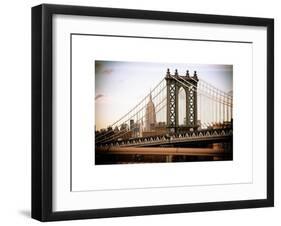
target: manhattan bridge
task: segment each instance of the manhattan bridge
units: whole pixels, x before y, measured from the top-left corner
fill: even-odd
[[[181,76],[177,70],[173,73],[168,69],[164,77],[139,103],[106,129],[95,132],[96,164],[132,163],[139,162],[169,162],[192,161],[232,160],[233,152],[232,148],[233,140],[233,98],[232,93],[227,93],[219,89],[200,78],[195,70],[191,75],[188,70]]]

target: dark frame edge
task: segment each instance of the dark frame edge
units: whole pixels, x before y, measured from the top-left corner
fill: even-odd
[[[127,207],[123,208],[103,209],[88,210],[68,211],[63,211],[53,212],[50,216],[47,221],[53,221],[76,220],[90,219],[103,218],[120,217],[143,216],[148,215],[171,214],[183,213],[194,212],[213,211],[230,210],[241,209],[256,208],[271,207],[272,203],[267,199],[261,199],[257,200],[247,200],[235,201],[215,202],[205,203],[183,204],[164,205],[156,206]]]
[[[32,132],[31,141],[32,145],[31,164],[31,211],[31,217],[38,220],[42,220],[42,211],[43,207],[42,196],[42,187],[41,180],[42,174],[41,170],[42,164],[41,160],[42,158],[42,153],[41,128],[42,130],[41,121],[41,93],[42,91],[41,86],[42,56],[42,48],[41,50],[42,36],[41,32],[42,30],[42,6],[41,5],[32,8],[32,17],[31,21],[32,31],[31,36],[32,56],[31,60],[32,64],[32,79],[31,83],[32,89],[31,97],[32,101],[32,105],[31,109],[32,115]]]
[[[54,14],[76,15],[87,16],[109,17],[116,18],[138,19],[157,20],[167,21],[184,22],[190,22],[201,23],[237,25],[260,26],[268,26],[272,19],[271,18],[253,17],[242,16],[222,15],[205,14],[193,13],[180,12],[158,11],[149,10],[133,9],[120,8],[102,7],[85,6],[75,5],[45,4],[40,5],[47,10]]]
[[[267,83],[267,199],[270,204],[270,206],[274,207],[274,19],[268,19],[267,26]]]
[[[53,35],[48,33],[51,28],[46,24],[52,20],[50,14],[46,13],[46,7],[43,5],[32,7],[31,13],[32,11],[31,23],[32,27],[31,40],[31,49],[32,55],[31,59],[32,65],[32,82],[31,80],[32,92],[31,96],[32,102],[31,110],[32,114],[32,132],[31,137],[32,149],[31,160],[32,164],[31,183],[31,217],[40,221],[48,221],[52,211],[52,139],[52,72],[52,66],[51,62],[52,56],[52,50],[48,48],[51,44],[50,39]]]

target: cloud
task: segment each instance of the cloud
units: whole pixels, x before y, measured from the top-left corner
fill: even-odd
[[[111,69],[107,68],[109,69],[105,69],[101,72],[105,75],[109,75],[112,74],[113,70],[114,69]]]
[[[105,96],[103,94],[99,94],[95,96],[95,100],[97,100]]]

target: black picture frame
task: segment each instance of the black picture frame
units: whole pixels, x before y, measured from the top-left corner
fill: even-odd
[[[57,5],[43,4],[32,8],[32,218],[42,221],[71,220],[75,219],[98,218],[143,215],[203,211],[266,207],[274,206],[274,19],[260,18],[198,14],[124,9],[75,6]],[[53,97],[52,90],[53,88],[52,79],[52,18],[54,14],[90,16],[118,18],[138,19],[187,22],[234,25],[261,26],[267,28],[267,140],[267,199],[216,202],[187,204],[173,204],[167,205],[104,209],[86,210],[79,210],[56,212],[52,211],[52,186],[53,182],[52,177],[52,123]]]

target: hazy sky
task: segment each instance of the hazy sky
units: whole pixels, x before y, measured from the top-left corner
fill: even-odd
[[[193,72],[196,69],[199,80],[202,79],[225,92],[229,92],[233,90],[232,65],[218,65],[196,64],[180,64],[136,62],[101,61],[95,61],[95,111],[96,129],[105,128],[120,118],[145,97],[166,75],[167,68],[170,68],[171,74],[174,74],[174,70],[178,69],[179,75],[185,75],[186,70],[189,70],[191,76]]]

